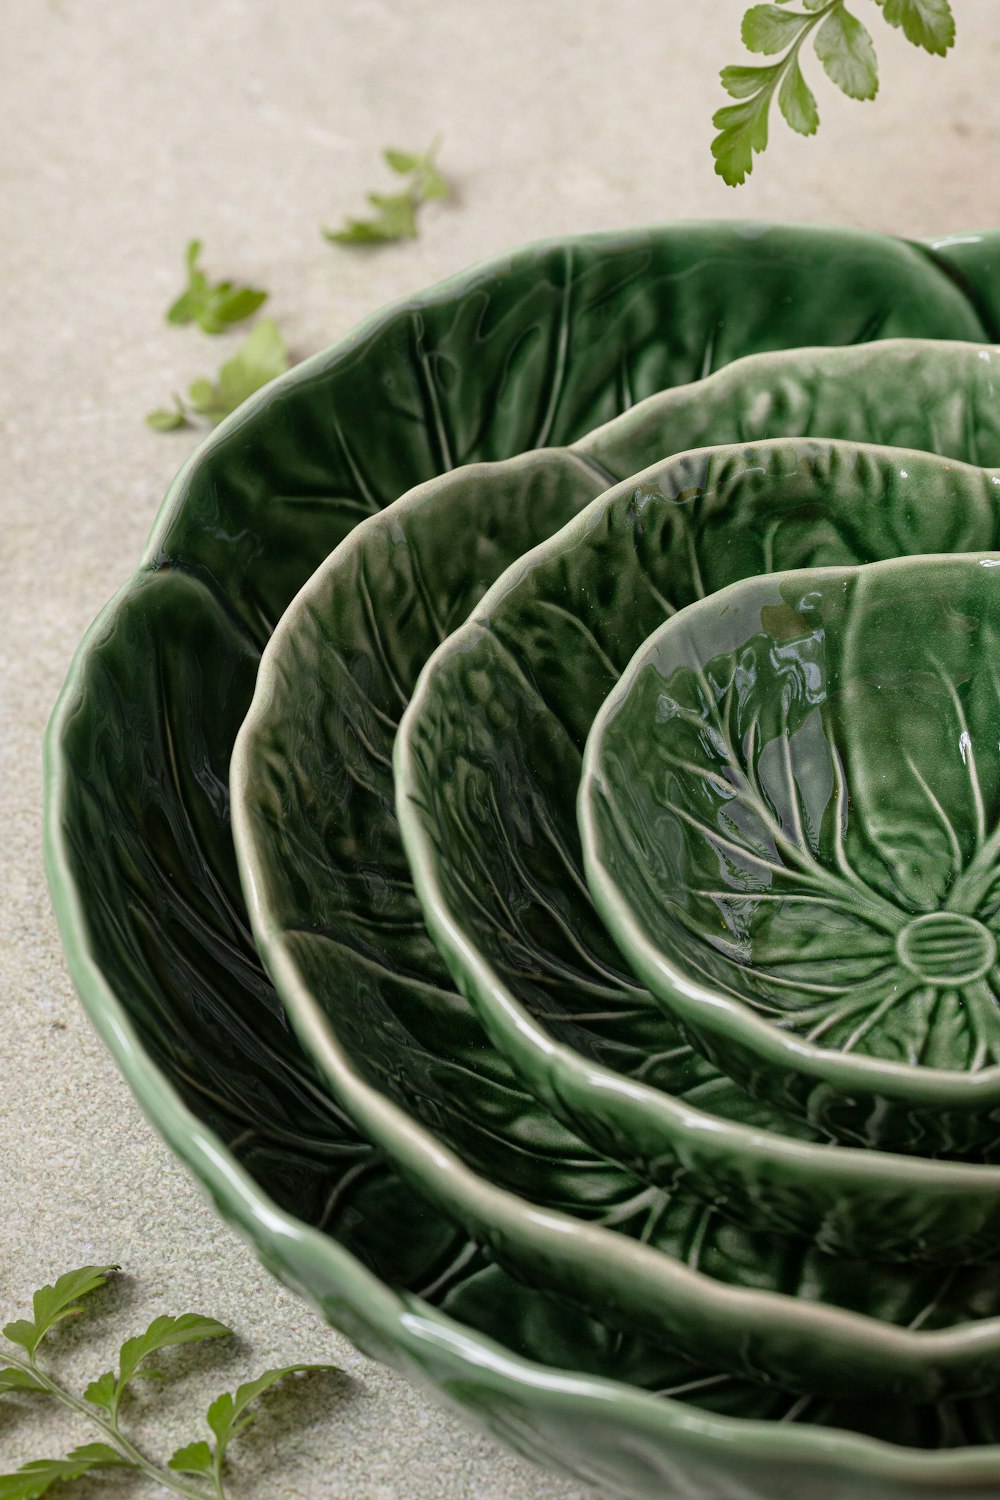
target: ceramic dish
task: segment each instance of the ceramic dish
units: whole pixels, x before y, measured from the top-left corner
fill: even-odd
[[[544,1299],[501,1292],[506,1336],[546,1367],[499,1348],[468,1292],[478,1266],[463,1239],[412,1198],[323,1093],[287,1027],[248,936],[227,828],[226,770],[232,741],[250,698],[259,646],[286,602],[356,519],[451,462],[506,456],[537,441],[567,442],[634,399],[761,347],[908,334],[995,339],[1000,272],[991,238],[969,235],[930,250],[842,232],[699,226],[545,247],[503,260],[380,316],[328,355],[300,367],[247,405],[206,442],[169,493],[140,570],[93,626],[73,666],[47,738],[47,867],[72,974],[91,1015],[153,1121],[267,1263],[375,1356],[397,1364],[520,1448],[624,1495],[701,1494],[846,1496],[933,1494],[949,1483],[985,1496],[1000,1474],[989,1421],[993,1405],[914,1424],[898,1409],[878,1436],[898,1435],[906,1450],[842,1433],[705,1416],[689,1386],[682,1401],[644,1396],[623,1384],[562,1374],[559,1327],[581,1327],[578,1316],[543,1318]],[[755,1418],[761,1409],[722,1395],[719,1408]],[[603,1374],[626,1372],[618,1352],[594,1357]],[[933,1455],[911,1451],[925,1441],[963,1450]],[[786,1410],[786,1416],[824,1419],[815,1406]],[[457,1324],[432,1304],[456,1308]],[[871,1408],[856,1418],[870,1432]]]
[[[582,750],[594,718],[636,649],[673,611],[736,580],[785,566],[845,564],[906,554],[995,549],[1000,541],[1000,474],[916,453],[814,441],[786,441],[683,455],[611,489],[556,536],[522,558],[433,656],[402,722],[395,749],[397,802],[403,837],[429,927],[462,991],[470,996],[493,1036],[538,1090],[560,1091],[550,1030],[557,1022],[588,1026],[594,1011],[609,1034],[652,1057],[677,1040],[621,965],[587,894],[574,812]],[[636,1121],[650,1133],[659,1119],[643,1099],[610,1076],[606,1114],[611,1127]],[[838,1101],[824,1092],[812,1101],[813,1123],[840,1128]],[[932,1123],[961,1148],[969,1116],[951,1111]],[[928,1200],[918,1184],[908,1212],[916,1228]],[[904,1204],[909,1181],[895,1178],[895,1201]],[[985,1173],[981,1208],[994,1191]],[[958,1168],[938,1168],[942,1182]],[[864,1152],[853,1169],[864,1173]]]
[[[388,767],[394,726],[425,660],[509,561],[569,520],[610,479],[668,447],[726,432],[823,423],[828,432],[919,439],[957,457],[970,448],[1000,460],[1000,414],[993,352],[974,345],[894,341],[857,348],[787,352],[749,358],[699,382],[651,398],[573,446],[451,472],[359,529],[299,597],[281,629],[233,760],[235,792],[259,944],[301,1034],[339,1091],[372,1082],[444,1134],[478,1170],[490,1170],[496,1129],[515,1081],[497,1070],[476,1027],[456,1018],[465,1013],[420,916],[399,843]],[[721,1201],[723,1212],[762,1228],[803,1232],[834,1253],[913,1259],[986,1260],[998,1254],[1000,1170],[946,1168],[811,1147],[809,1129],[754,1101],[673,1035],[667,1043],[656,1007],[629,991],[628,1041],[615,1033],[614,1016],[548,1018],[582,1053],[545,1054],[540,1096],[569,1125],[613,1157],[643,1168],[652,1156],[657,1181]],[[506,1109],[508,1138],[522,1115],[535,1124],[518,1127],[522,1166],[511,1185],[539,1200],[552,1195],[552,1162],[578,1152],[526,1101]],[[578,1170],[570,1201],[596,1218],[614,1177],[591,1164],[589,1188]],[[528,1140],[545,1141],[549,1165],[531,1180],[525,1169]],[[629,1081],[587,1066],[587,1059],[632,1064]],[[368,596],[394,602],[373,622]],[[649,1116],[633,1145],[627,1131],[642,1110]],[[957,513],[947,539],[962,544],[962,517]],[[695,1107],[707,1095],[713,1114]],[[663,1096],[635,1081],[655,1082]]]
[[[1000,555],[903,559],[846,570],[811,569],[744,581],[680,612],[642,646],[594,721],[583,764],[579,809],[585,870],[599,911],[635,970],[713,1059],[756,1089],[810,1114],[812,1095],[835,1096],[838,1121],[863,1134],[872,1115],[886,1134],[892,1117],[904,1139],[914,1118],[926,1128],[943,1109],[989,1136],[996,1126],[1000,1046],[1000,966],[997,949],[1000,872],[1000,760],[995,729],[1000,717]]]
[[[1000,1310],[1000,1277],[976,1270],[958,1274],[939,1297],[940,1274],[836,1261],[779,1238],[738,1232],[688,1192],[654,1191],[582,1145],[516,1084],[448,979],[420,919],[394,816],[391,756],[394,726],[427,656],[501,567],[553,528],[565,500],[542,454],[512,461],[484,506],[479,466],[419,490],[359,526],[289,606],[266,649],[232,764],[233,831],[255,938],[294,1023],[351,1118],[386,1151],[407,1179],[521,1278],[576,1300],[609,1323],[643,1333],[649,1341],[794,1390],[908,1392],[925,1402],[948,1390],[977,1393],[999,1377],[1000,1330],[981,1320]],[[982,473],[920,456],[927,506],[951,500],[956,526],[990,494]],[[488,919],[498,902],[508,951],[516,962],[527,954],[517,909],[531,925],[531,908],[508,906],[503,872],[483,889],[478,911]],[[827,487],[847,490],[839,469],[830,480],[796,485],[800,507],[820,510]],[[463,847],[448,872],[468,892],[482,869]],[[461,801],[463,767],[448,760],[440,773]],[[741,490],[739,451],[727,464],[730,493]],[[750,447],[745,466],[756,477],[769,453]],[[493,708],[493,682],[480,681],[483,713]],[[370,598],[393,599],[393,608],[374,619]],[[885,1323],[906,1323],[923,1314],[919,1331],[895,1331]],[[496,794],[505,807],[514,791],[504,783]],[[738,538],[719,528],[720,541],[732,549]]]

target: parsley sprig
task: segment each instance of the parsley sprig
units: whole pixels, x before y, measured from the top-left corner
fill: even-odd
[[[211,283],[197,264],[203,246],[199,240],[191,240],[184,256],[189,284],[168,309],[167,322],[181,326],[195,321],[203,332],[212,335],[221,334],[227,327],[251,317],[267,299],[268,293],[261,289],[239,285],[227,280]]]
[[[806,42],[812,37],[815,53],[833,83],[851,99],[874,100],[878,90],[878,67],[872,36],[843,0],[800,0],[802,10],[786,10],[791,0],[753,5],[743,17],[742,39],[749,52],[778,58],[774,63],[729,66],[720,72],[723,86],[736,103],[719,108],[712,120],[719,132],[711,144],[717,172],[729,186],[742,184],[753,169],[753,156],[767,149],[770,107],[776,96],[780,113],[793,130],[809,137],[819,126],[818,104],[803,74],[799,57]],[[888,24],[901,29],[910,43],[943,57],[954,43],[955,25],[949,0],[875,0]]]
[[[419,155],[392,148],[383,151],[383,158],[393,172],[407,179],[402,191],[390,194],[368,193],[368,201],[376,212],[367,218],[348,218],[344,226],[337,230],[322,228],[323,236],[332,243],[355,245],[370,245],[417,237],[418,231],[418,209],[428,201],[446,199],[450,194],[450,187],[435,164],[441,138],[436,138],[426,152]]]
[[[215,380],[203,376],[190,384],[186,400],[175,394],[173,407],[154,410],[147,415],[146,423],[156,431],[168,431],[192,425],[192,417],[199,417],[214,426],[258,389],[289,368],[290,359],[281,331],[271,319],[262,319],[230,358],[222,364]]]
[[[60,1402],[99,1430],[100,1440],[75,1447],[63,1458],[35,1460],[0,1478],[0,1500],[37,1500],[53,1486],[102,1468],[126,1468],[143,1473],[161,1486],[190,1500],[226,1500],[225,1469],[228,1444],[248,1427],[257,1414],[247,1409],[267,1390],[288,1377],[309,1370],[336,1370],[333,1365],[301,1364],[266,1370],[260,1376],[217,1398],[209,1407],[205,1418],[214,1442],[198,1439],[177,1449],[163,1467],[152,1460],[122,1431],[118,1409],[136,1377],[157,1375],[148,1362],[163,1349],[229,1336],[231,1331],[217,1320],[193,1313],[155,1318],[144,1333],[125,1341],[118,1353],[117,1370],[109,1370],[90,1382],[81,1398],[64,1388],[39,1364],[38,1353],[45,1339],[60,1323],[84,1313],[84,1299],[105,1285],[118,1266],[82,1266],[34,1292],[31,1318],[16,1319],[2,1328],[3,1336],[20,1354],[0,1351],[0,1394],[40,1395]]]

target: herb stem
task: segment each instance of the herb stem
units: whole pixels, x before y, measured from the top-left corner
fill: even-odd
[[[226,1500],[221,1474],[222,1455],[221,1444],[217,1444],[213,1456],[213,1464],[211,1474],[214,1492],[218,1500]]]
[[[116,1421],[103,1418],[90,1404],[66,1390],[44,1372],[33,1357],[25,1361],[10,1355],[4,1350],[4,1362],[33,1377],[47,1393],[97,1427],[130,1465],[166,1488],[191,1500],[208,1500],[204,1490],[189,1484],[150,1460],[123,1435]]]

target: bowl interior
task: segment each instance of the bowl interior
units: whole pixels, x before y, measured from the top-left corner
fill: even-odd
[[[785,574],[740,584],[668,621],[639,653],[594,726],[586,795],[593,808],[593,854],[618,902],[684,986],[709,989],[775,1027],[821,1047],[923,1067],[975,1073],[1000,1061],[1000,915],[1000,678],[996,666],[1000,621],[1000,557],[903,558],[858,569]]]

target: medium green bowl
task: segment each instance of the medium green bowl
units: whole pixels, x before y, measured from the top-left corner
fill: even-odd
[[[859,1137],[877,1120],[879,1137],[930,1130],[939,1119],[992,1142],[1000,1109],[1000,746],[1000,555],[897,559],[852,569],[787,572],[738,583],[680,612],[641,647],[594,721],[583,764],[579,806],[585,869],[598,909],[637,974],[715,1061],[755,1090]]]
[[[585,1323],[535,1295],[527,1300],[469,1253],[466,1242],[415,1200],[333,1104],[292,1036],[250,940],[228,830],[228,755],[252,693],[258,653],[290,597],[357,520],[454,463],[506,457],[541,442],[566,443],[641,397],[758,349],[905,335],[993,339],[1000,329],[1000,267],[995,239],[969,235],[928,249],[846,231],[693,226],[544,246],[491,264],[378,317],[339,346],[275,383],[222,426],[183,470],[167,498],[139,571],[95,622],[75,660],[47,736],[46,850],[51,887],[72,974],[89,1012],[151,1119],[269,1266],[371,1353],[403,1368],[519,1448],[626,1496],[702,1495],[846,1497],[865,1492],[902,1497],[956,1487],[985,1498],[1000,1477],[1000,1453],[992,1445],[991,1407],[892,1415],[888,1427],[908,1448],[787,1422],[732,1421],[732,1413],[834,1421],[879,1433],[880,1413],[777,1404],[717,1379],[670,1381],[645,1368],[643,1383],[684,1397],[664,1400],[612,1381],[560,1373],[560,1369],[631,1371],[628,1344],[609,1350]],[[939,1455],[911,1451],[925,1442],[963,1448]]]

